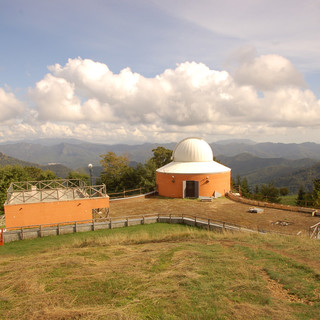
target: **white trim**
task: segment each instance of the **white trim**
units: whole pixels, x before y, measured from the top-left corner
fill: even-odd
[[[220,173],[229,172],[232,170],[231,169],[219,163],[214,161],[204,162],[176,162],[174,161],[156,170],[158,173],[179,174],[205,174]]]

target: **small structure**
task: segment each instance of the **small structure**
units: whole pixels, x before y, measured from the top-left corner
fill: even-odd
[[[248,211],[251,213],[263,213],[264,211],[264,209],[255,207],[250,207]]]
[[[178,143],[173,151],[172,162],[156,170],[156,178],[158,191],[159,195],[174,198],[213,198],[221,196],[230,191],[231,169],[213,160],[213,153],[211,148],[207,142],[200,138],[195,138],[187,138]]]
[[[77,221],[92,220],[99,214],[100,218],[103,211],[107,215],[109,211],[109,198],[106,193],[106,185],[92,186],[87,186],[83,181],[75,179],[60,179],[62,180],[16,182],[11,183],[7,191],[7,199],[4,205],[4,209],[7,229],[35,225],[40,225],[61,223]]]

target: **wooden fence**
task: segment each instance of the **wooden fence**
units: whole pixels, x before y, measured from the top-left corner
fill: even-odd
[[[230,192],[225,195],[229,198],[234,201],[255,206],[264,207],[289,211],[299,212],[311,214],[318,211],[319,210],[317,210],[313,208],[309,208],[297,206],[293,206],[274,203],[272,203],[261,201],[249,199],[248,199],[234,194]]]
[[[249,232],[250,233],[260,233],[264,234],[268,232],[261,230],[254,230],[246,227],[206,218],[188,215],[176,215],[150,214],[142,215],[126,217],[120,217],[105,219],[101,221],[93,219],[46,225],[35,225],[7,230],[4,233],[4,242],[6,243],[19,240],[28,239],[53,235],[60,235],[70,233],[92,231],[104,229],[110,229],[135,225],[155,223],[169,223],[182,224],[202,228],[213,231]]]
[[[309,228],[309,235],[311,239],[320,239],[320,222],[314,225]]]
[[[140,188],[126,190],[125,188],[123,191],[118,192],[108,193],[108,195],[110,198],[111,199],[121,198],[130,197],[135,195],[139,195],[155,193],[157,191],[153,191],[155,190],[146,193],[146,188],[144,187],[138,187]]]

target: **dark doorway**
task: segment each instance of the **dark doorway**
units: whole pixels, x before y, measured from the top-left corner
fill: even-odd
[[[199,196],[199,182],[197,181],[184,181],[184,197],[191,198],[198,198]]]

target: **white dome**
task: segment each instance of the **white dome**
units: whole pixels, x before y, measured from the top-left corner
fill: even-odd
[[[213,160],[213,153],[211,148],[207,142],[200,138],[195,138],[187,138],[179,142],[176,146],[173,152],[173,156],[172,157],[174,162],[208,162]]]

